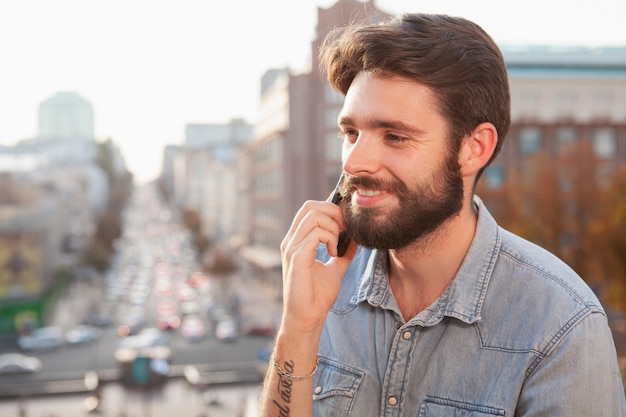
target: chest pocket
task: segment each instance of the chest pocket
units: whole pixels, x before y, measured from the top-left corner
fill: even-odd
[[[435,397],[428,396],[421,405],[420,410],[419,417],[484,417],[505,416],[505,411],[497,408],[468,403]]]
[[[344,416],[348,416],[352,408],[357,389],[363,378],[364,372],[352,367],[320,357],[318,369],[315,375],[313,396],[315,415],[340,417]]]

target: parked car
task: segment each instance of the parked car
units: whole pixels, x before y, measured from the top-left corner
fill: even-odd
[[[104,311],[94,310],[96,309],[89,309],[82,320],[82,324],[90,326],[106,327],[112,324],[113,320],[110,314]]]
[[[25,355],[21,353],[6,353],[4,354],[0,354],[0,375],[27,373],[35,373],[40,371],[42,367],[42,363],[39,358]]]
[[[224,320],[218,322],[215,332],[216,336],[219,340],[230,342],[231,341],[235,341],[239,335],[239,331],[237,323],[233,320]]]
[[[139,332],[139,333],[122,338],[118,342],[118,348],[142,349],[143,348],[157,346],[166,346],[169,342],[169,336],[157,328],[145,328]]]
[[[34,329],[30,334],[21,336],[18,338],[17,343],[20,348],[25,351],[38,351],[53,350],[62,346],[64,342],[63,332],[61,328],[56,326],[48,326]]]
[[[80,344],[89,343],[99,339],[102,335],[102,330],[97,327],[84,325],[80,325],[70,330],[66,334],[66,342],[71,345],[76,345]]]
[[[191,341],[196,341],[200,340],[205,337],[206,332],[204,319],[200,316],[195,314],[184,316],[181,327],[181,332],[182,336]]]
[[[138,312],[132,312],[127,315],[119,325],[117,329],[117,334],[122,337],[138,334],[142,329],[145,323],[145,318],[143,314]]]

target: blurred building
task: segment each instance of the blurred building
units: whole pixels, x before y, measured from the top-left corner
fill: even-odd
[[[234,164],[235,187],[220,188],[224,193],[236,191],[236,208],[227,216],[238,225],[235,237],[242,257],[258,276],[280,288],[281,279],[280,243],[299,207],[308,199],[326,199],[333,188],[341,172],[341,140],[337,137],[337,116],[343,104],[343,96],[330,88],[319,70],[318,51],[324,38],[332,29],[360,20],[375,22],[387,19],[389,15],[375,7],[374,1],[340,0],[329,8],[319,8],[315,39],[311,43],[312,69],[308,72],[296,73],[288,68],[268,70],[261,79],[259,117],[255,124],[252,141],[244,144],[239,143]],[[522,165],[525,157],[544,150],[554,153],[565,144],[580,140],[590,141],[595,152],[609,163],[617,164],[626,160],[626,48],[589,48],[511,47],[501,46],[509,72],[512,102],[512,126],[501,155],[487,171],[484,177],[489,187],[501,187]],[[205,209],[216,202],[205,199],[214,193],[202,195],[198,190],[206,190],[208,181],[216,181],[220,177],[212,172],[216,159],[210,150],[200,150],[189,139],[181,151],[184,159],[169,156],[168,172],[184,172],[184,175],[173,175],[168,182],[184,202]],[[219,223],[218,217],[207,217],[207,224]],[[221,213],[216,208],[211,213]]]
[[[200,216],[205,236],[213,243],[229,246],[231,239],[237,235],[237,222],[236,163],[235,158],[238,148],[251,140],[253,131],[252,125],[240,119],[234,119],[228,124],[190,124],[186,126],[185,141],[181,147],[169,147],[164,158],[164,172],[162,176],[162,186],[172,187],[173,200],[178,207],[195,209]]]
[[[11,153],[35,155],[46,164],[58,164],[91,163],[95,160],[97,144],[94,137],[94,112],[91,104],[74,92],[60,92],[42,102],[39,106],[38,113],[38,135],[34,138],[30,138],[20,141],[18,145],[12,149]]]
[[[72,141],[77,140],[90,141],[94,141],[94,111],[91,103],[86,100],[76,93],[72,92],[60,92],[39,104],[39,114],[38,123],[39,131],[38,140],[42,141],[49,140],[55,140]]]
[[[523,173],[525,160],[541,152],[553,157],[557,156],[570,145],[583,141],[589,142],[596,156],[603,161],[607,170],[626,161],[626,47],[597,48],[536,46],[530,47],[506,47],[502,47],[507,66],[511,91],[512,125],[500,155],[485,172],[486,185],[497,189],[517,173]]]
[[[110,140],[97,144],[94,138],[93,109],[90,103],[73,93],[59,93],[41,104],[39,108],[39,133],[37,137],[20,141],[16,146],[0,148],[0,333],[11,333],[31,324],[38,326],[45,324],[46,313],[55,301],[60,285],[58,273],[74,266],[80,253],[91,241],[97,216],[106,209],[110,191],[109,175],[113,177],[127,175],[127,169],[119,148]],[[106,172],[97,161],[98,149],[107,151]]]
[[[341,172],[341,142],[338,137],[337,116],[343,103],[343,96],[331,89],[317,70],[318,64],[317,54],[322,41],[332,29],[357,21],[376,22],[385,19],[388,15],[375,7],[374,1],[341,0],[329,8],[318,8],[318,20],[315,38],[311,45],[312,66],[314,70],[307,73],[296,74],[288,69],[275,69],[267,71],[261,82],[260,115],[255,127],[254,140],[241,151],[242,164],[239,194],[242,200],[241,205],[245,210],[240,224],[241,254],[265,279],[277,285],[281,282],[279,245],[295,214],[306,199],[325,199],[330,194]]]
[[[4,174],[0,179],[0,333],[11,333],[28,327],[41,325],[46,311],[50,307],[56,272],[63,266],[67,258],[64,252],[63,243],[67,233],[67,207],[61,195],[49,190],[21,180],[16,180]]]

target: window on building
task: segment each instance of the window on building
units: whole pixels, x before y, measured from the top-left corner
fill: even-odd
[[[559,153],[566,151],[575,143],[579,136],[578,128],[574,127],[568,126],[558,128],[555,135],[557,147]]]
[[[616,133],[614,129],[606,127],[594,129],[592,133],[592,143],[593,149],[596,155],[600,157],[610,159],[615,157],[616,153]]]
[[[484,175],[486,184],[489,189],[497,189],[503,186],[505,179],[505,175],[504,166],[492,165],[485,170]]]
[[[282,177],[281,172],[277,169],[272,169],[259,172],[255,175],[253,181],[253,188],[258,195],[278,194],[282,191]]]
[[[280,137],[274,137],[259,147],[254,153],[254,158],[257,165],[269,164],[273,164],[281,161],[282,157],[282,141]]]
[[[540,151],[542,147],[543,139],[543,131],[538,127],[525,127],[520,129],[519,134],[520,153],[523,155],[531,155],[536,153]]]

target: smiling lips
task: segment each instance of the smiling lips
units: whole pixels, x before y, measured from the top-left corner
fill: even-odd
[[[381,200],[388,192],[384,190],[360,188],[356,188],[352,197],[352,201],[357,204],[363,206],[373,205]]]
[[[367,189],[357,188],[356,193],[366,197],[370,197],[382,194],[384,193],[384,191],[378,190]]]

